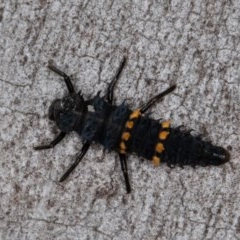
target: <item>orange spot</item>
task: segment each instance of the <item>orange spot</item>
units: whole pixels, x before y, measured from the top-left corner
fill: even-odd
[[[140,109],[136,109],[138,110],[133,111],[130,116],[129,118],[131,119],[138,118],[141,114]]]
[[[153,165],[155,166],[159,166],[160,162],[160,158],[156,156],[153,156],[152,161]]]
[[[121,149],[120,152],[122,154],[126,154],[126,151]]]
[[[127,121],[126,123],[126,127],[130,129],[134,126],[134,122],[132,121]]]
[[[162,143],[158,143],[156,146],[156,152],[160,153],[164,151],[165,149],[163,144]]]
[[[171,121],[170,120],[162,122],[162,128],[169,128],[170,126]]]
[[[124,132],[122,135],[122,140],[127,141],[129,140],[130,136],[131,136],[129,132]]]
[[[124,142],[122,141],[120,144],[120,149],[122,150],[126,150],[126,146]]]
[[[169,132],[167,131],[161,131],[159,134],[159,139],[161,140],[165,140],[169,134]]]

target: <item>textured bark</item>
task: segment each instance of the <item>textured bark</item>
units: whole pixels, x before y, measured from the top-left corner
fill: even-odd
[[[240,127],[239,113],[240,109],[240,16],[239,1],[181,1],[51,1],[9,0],[0,3],[0,147],[1,151],[0,164],[0,239],[65,239],[150,239],[192,239],[240,239],[240,233],[240,149],[239,145]],[[48,109],[53,99],[62,97],[66,91],[63,80],[47,68],[48,63],[53,63],[72,77],[75,86],[88,98],[103,90],[114,75],[123,56],[127,56],[127,62],[116,89],[115,102],[119,105],[125,98],[131,108],[135,108],[157,93],[176,83],[178,86],[177,90],[154,106],[152,114],[153,118],[172,119],[172,126],[184,125],[201,133],[215,144],[227,148],[231,154],[231,162],[219,167],[194,168],[188,167],[171,169],[165,164],[155,168],[149,161],[143,161],[133,155],[129,156],[128,162],[133,193],[126,195],[118,154],[104,152],[99,144],[92,146],[78,167],[64,183],[58,183],[59,178],[75,159],[76,155],[83,145],[77,135],[71,134],[52,150],[34,152],[32,146],[50,141],[57,135],[57,129],[47,118]]]

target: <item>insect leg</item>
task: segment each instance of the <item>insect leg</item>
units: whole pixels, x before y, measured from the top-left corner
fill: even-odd
[[[75,92],[74,89],[73,85],[71,81],[70,77],[63,72],[59,70],[59,69],[54,66],[49,65],[49,67],[48,65],[49,69],[53,71],[59,75],[63,77],[69,92],[69,93],[73,93]]]
[[[129,181],[128,172],[127,168],[126,155],[124,154],[119,154],[121,165],[122,173],[123,171],[126,187],[127,193],[130,193],[131,191],[131,187]]]
[[[91,143],[87,141],[83,144],[83,146],[77,157],[77,159],[75,161],[70,167],[64,174],[60,179],[59,182],[63,182],[70,174],[76,167],[80,162],[88,150],[90,146]]]
[[[126,58],[124,57],[119,68],[118,68],[117,72],[111,82],[108,87],[107,92],[105,96],[110,104],[112,104],[113,101],[114,87],[118,80],[122,70],[126,62]]]
[[[55,139],[48,144],[47,145],[43,145],[32,147],[36,150],[41,150],[53,148],[55,146],[66,136],[66,133],[65,132],[61,132]]]
[[[164,91],[159,94],[155,96],[151,99],[145,104],[140,108],[141,113],[143,113],[147,111],[155,102],[162,98],[166,95],[173,91],[176,87],[176,85],[174,85],[170,87]]]

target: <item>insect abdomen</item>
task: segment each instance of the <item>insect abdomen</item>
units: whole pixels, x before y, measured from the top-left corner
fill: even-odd
[[[161,123],[156,120],[141,116],[131,119],[132,115],[137,114],[137,110],[132,112],[132,113],[126,122],[125,127],[123,130],[122,137],[119,144],[120,152],[127,153],[135,152],[139,156],[153,161],[154,165],[158,165],[162,162],[166,162],[169,166],[179,165],[180,166],[189,165],[193,167],[197,165],[203,166],[214,165],[220,165],[229,161],[229,153],[221,147],[212,145],[212,143],[204,140],[199,136],[194,136],[190,134],[190,131],[185,131],[180,128],[171,128],[169,120]],[[128,133],[128,140],[124,137]]]
[[[154,155],[155,150],[158,139],[159,132],[161,128],[161,126],[159,122],[155,120],[148,118],[144,117],[140,117],[136,122],[132,132],[131,133],[131,137],[129,143],[127,143],[127,147],[129,152],[133,152],[137,154],[138,156],[151,160]]]
[[[150,160],[153,160],[154,165],[159,165],[160,162],[165,162],[170,166],[178,165],[180,166],[189,165],[194,166],[198,165],[203,166],[223,164],[229,160],[229,155],[227,151],[221,147],[213,146],[211,142],[203,141],[200,136],[192,136],[189,131],[185,131],[180,128],[170,128],[170,122],[167,121],[160,123],[156,120],[143,116],[139,112],[139,110],[131,111],[126,105],[114,106],[109,105],[103,98],[95,97],[92,104],[94,111],[86,113],[85,121],[82,129],[78,133],[82,136],[84,140],[97,142],[103,145],[106,149],[119,151],[119,152],[124,154],[129,153],[135,153],[140,157]]]
[[[229,159],[229,154],[226,150],[221,147],[212,145],[212,143],[204,140],[199,136],[192,136],[189,131],[184,131],[179,128],[172,128],[169,135],[165,143],[165,153],[163,161],[167,163],[170,166],[177,165],[181,166],[188,165],[194,167],[197,165],[203,166],[216,165],[220,165],[226,163]]]

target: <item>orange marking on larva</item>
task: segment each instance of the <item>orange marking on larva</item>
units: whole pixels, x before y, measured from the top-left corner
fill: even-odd
[[[167,131],[161,131],[159,134],[159,139],[161,140],[165,140],[169,134],[169,132]]]
[[[138,110],[133,111],[130,116],[129,118],[132,119],[138,118],[141,114],[140,109],[136,109]]]
[[[121,149],[120,152],[122,154],[126,154],[126,151]]]
[[[127,121],[126,123],[126,127],[130,129],[134,126],[134,122],[132,121]]]
[[[160,162],[160,158],[156,156],[153,156],[152,161],[153,165],[155,166],[159,166]]]
[[[160,153],[164,151],[165,149],[163,144],[162,143],[158,143],[156,146],[156,152]]]
[[[129,140],[130,136],[131,136],[129,132],[124,132],[122,135],[122,140],[127,141]]]
[[[170,126],[171,121],[170,120],[162,122],[162,128],[169,128]]]
[[[124,142],[122,141],[120,144],[120,149],[122,150],[126,150],[126,146]]]

